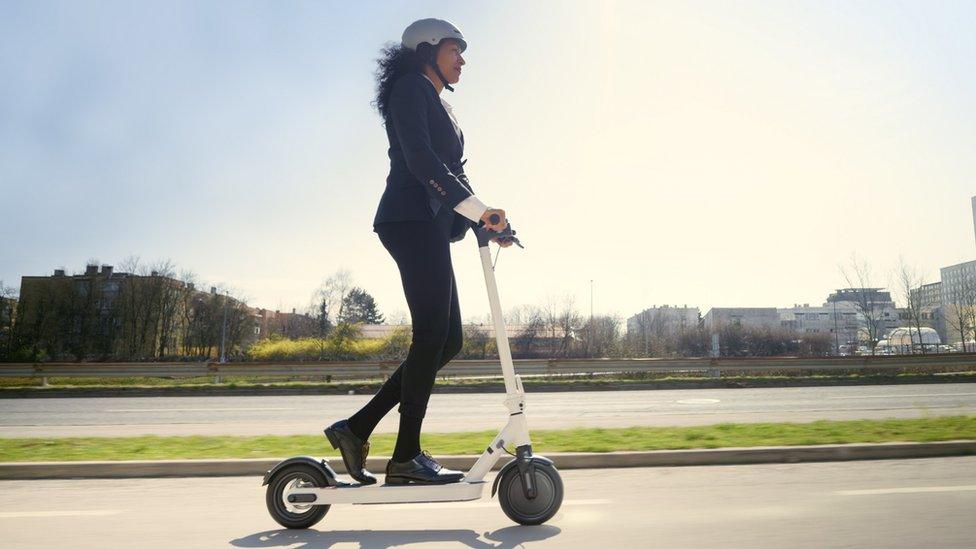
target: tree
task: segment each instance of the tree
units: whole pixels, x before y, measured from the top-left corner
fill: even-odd
[[[354,359],[353,344],[361,335],[359,327],[355,324],[339,322],[330,333],[328,337],[328,341],[331,348],[330,358],[336,360],[343,360]]]
[[[969,351],[967,340],[976,338],[976,286],[971,279],[965,277],[960,280],[956,290],[947,296],[947,302],[944,314],[949,328],[959,334],[963,352]]]
[[[914,342],[913,331],[917,334],[922,353],[925,354],[925,346],[922,340],[922,310],[924,305],[920,289],[925,281],[914,266],[910,266],[900,257],[898,270],[896,274],[899,288],[906,303],[910,328],[910,341]],[[915,354],[915,345],[912,343],[910,353]]]
[[[341,269],[326,278],[323,282],[313,293],[309,310],[314,311],[319,338],[323,338],[332,330],[334,323],[334,319],[338,319],[342,315],[345,299],[352,287],[352,277],[350,271]]]
[[[860,314],[860,318],[867,336],[872,356],[875,351],[875,347],[881,336],[883,316],[883,306],[878,300],[878,292],[872,291],[874,287],[871,281],[871,269],[866,262],[858,260],[856,254],[852,254],[849,267],[840,266],[840,270],[846,281],[849,288],[853,289],[855,307]]]
[[[524,358],[537,358],[541,353],[541,339],[546,335],[546,322],[543,312],[539,309],[535,307],[527,308],[523,311],[515,313],[521,321],[517,323],[524,326],[515,337],[513,337],[510,343],[512,347],[513,357]]]
[[[582,352],[586,358],[602,358],[614,355],[618,351],[620,319],[615,316],[596,316],[588,320],[581,331]]]
[[[384,323],[383,315],[379,313],[377,306],[373,297],[363,289],[358,287],[354,287],[346,295],[343,300],[340,313],[338,318],[340,322],[349,323],[378,324]]]
[[[14,349],[13,336],[13,327],[16,320],[17,292],[15,288],[5,286],[0,279],[0,361],[9,359]]]
[[[571,356],[573,352],[573,343],[575,339],[575,331],[582,324],[581,317],[575,309],[573,296],[565,295],[561,297],[549,296],[545,305],[542,310],[543,317],[552,345],[549,356]]]
[[[491,340],[487,332],[476,325],[468,324],[463,327],[463,345],[458,357],[460,359],[484,359],[488,358],[488,352]]]

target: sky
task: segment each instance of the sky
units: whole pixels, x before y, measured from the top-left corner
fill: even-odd
[[[855,254],[871,267],[876,285],[891,285],[900,258],[936,282],[940,267],[976,258],[970,197],[976,194],[976,4],[971,2],[823,1],[799,2],[501,1],[479,2],[169,2],[2,2],[0,18],[0,282],[17,288],[23,275],[50,275],[56,267],[80,273],[89,259],[114,266],[135,255],[144,263],[166,260],[194,273],[201,287],[227,286],[255,307],[302,310],[325,278],[343,268],[372,295],[390,319],[407,319],[398,272],[370,226],[389,169],[386,136],[372,105],[377,51],[418,17],[448,18],[462,30],[469,44],[462,80],[448,96],[466,135],[466,171],[479,198],[505,210],[527,248],[502,250],[496,269],[503,308],[571,298],[582,313],[593,312],[627,317],[655,304],[689,305],[701,308],[816,304],[845,283],[840,269]],[[473,237],[452,246],[463,317],[484,318],[489,306]]]

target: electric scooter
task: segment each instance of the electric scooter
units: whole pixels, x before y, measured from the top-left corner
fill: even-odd
[[[293,457],[280,462],[264,475],[267,508],[274,520],[284,527],[295,529],[309,528],[320,521],[334,504],[379,504],[469,501],[481,498],[487,484],[484,478],[509,445],[515,445],[515,459],[504,465],[497,474],[491,488],[492,498],[497,492],[502,510],[512,520],[523,525],[540,525],[554,516],[561,506],[564,492],[562,480],[553,462],[545,457],[533,454],[525,414],[525,393],[520,376],[515,373],[488,246],[492,238],[508,239],[522,247],[510,225],[504,232],[495,232],[479,227],[475,228],[495,331],[506,392],[504,404],[509,413],[508,421],[460,482],[436,485],[351,484],[341,481],[326,460],[305,456]]]

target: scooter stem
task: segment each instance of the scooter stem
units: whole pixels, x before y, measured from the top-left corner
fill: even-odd
[[[481,243],[479,238],[479,250],[487,289],[490,308],[495,330],[497,347],[502,369],[506,392],[509,398],[523,395],[521,385],[518,381],[515,372],[498,293],[488,242]],[[522,411],[522,405],[513,410],[509,407],[512,413]],[[505,404],[508,405],[508,398]]]

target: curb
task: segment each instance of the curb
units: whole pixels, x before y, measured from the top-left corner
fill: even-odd
[[[596,453],[562,453],[546,454],[561,469],[763,464],[885,459],[903,459],[976,455],[976,439],[923,443],[905,442],[858,444],[674,450]],[[106,461],[72,462],[0,462],[0,480],[133,478],[244,476],[261,476],[277,463],[280,459],[224,459],[218,460]],[[435,458],[445,467],[464,470],[470,468],[478,456],[439,456]],[[377,456],[367,459],[367,468],[376,471],[383,471],[388,457]],[[340,458],[329,462],[338,473],[345,473],[345,468]],[[495,464],[495,471],[511,459],[506,457]]]
[[[969,372],[912,376],[908,377],[880,376],[853,379],[835,378],[808,378],[768,380],[700,379],[661,381],[633,381],[621,383],[580,381],[569,383],[551,383],[523,380],[523,384],[531,392],[578,392],[634,390],[722,389],[891,385],[976,383],[976,377]],[[0,399],[79,398],[217,396],[294,396],[317,395],[346,395],[350,389],[359,394],[374,394],[380,384],[351,384],[285,387],[267,386],[232,387],[228,386],[170,387],[130,387],[126,386],[91,388],[76,387],[66,388],[44,388],[32,387],[0,389]],[[504,393],[504,384],[498,382],[461,385],[435,385],[432,392],[441,394],[474,393]]]

